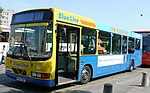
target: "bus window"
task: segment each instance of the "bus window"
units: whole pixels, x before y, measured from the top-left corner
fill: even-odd
[[[111,38],[111,34],[109,32],[99,31],[98,44],[98,54],[110,54],[110,50]]]
[[[82,54],[95,54],[96,52],[96,30],[91,29],[87,28],[83,28],[82,33],[82,37],[81,35],[82,41],[81,39],[82,48],[84,48],[80,51],[82,51]]]
[[[46,41],[46,51],[47,53],[51,53],[52,49],[52,31],[51,30],[47,30]]]
[[[140,50],[140,39],[136,39],[136,43],[135,48],[136,50]]]
[[[126,54],[127,52],[127,37],[125,36],[123,36],[122,43],[122,54]]]
[[[43,50],[47,52],[45,53],[51,56],[52,50],[52,32],[53,28],[52,30],[52,24],[49,24],[46,32],[46,50]],[[44,47],[44,49],[45,49],[45,48]]]
[[[113,34],[112,35],[112,54],[121,54],[121,35]]]
[[[134,53],[134,38],[129,37],[128,44],[128,53]]]

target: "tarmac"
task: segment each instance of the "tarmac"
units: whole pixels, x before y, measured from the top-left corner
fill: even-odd
[[[88,83],[89,84],[82,85],[78,85],[74,87],[63,89],[57,90],[52,93],[150,93],[150,79],[149,81],[150,77],[149,75],[150,73],[150,68],[139,68],[131,72],[125,72],[114,75],[113,75],[96,80],[93,81]],[[108,88],[106,89],[108,90],[104,91],[104,86],[107,82],[108,83],[112,85],[112,89]],[[145,84],[141,82],[144,82],[143,79],[143,71],[145,74],[146,72],[148,76],[146,76],[144,80],[146,80],[148,81],[145,81]],[[146,86],[143,85],[147,84],[146,85]]]
[[[132,76],[134,77],[130,76],[127,80],[123,79],[119,79],[111,82],[112,87],[112,91],[111,92],[107,91],[109,92],[104,92],[104,86],[102,92],[103,93],[150,93],[150,81],[149,83],[150,79],[150,74],[149,76],[150,72],[150,70],[148,67],[147,70],[140,72],[135,72],[137,73]]]
[[[145,70],[140,71],[140,68],[134,71],[130,73],[130,72],[126,74],[119,74],[107,77],[110,78],[110,77],[115,79],[112,79],[110,80],[106,78],[103,79],[104,82],[102,82],[97,85],[91,84],[91,88],[89,90],[89,87],[85,88],[87,87],[80,89],[82,88],[76,89],[78,88],[69,91],[53,92],[51,93],[146,93],[150,93],[150,74],[149,76],[150,72],[150,68],[148,68]],[[107,92],[104,92],[104,84],[105,84],[108,83],[112,84],[112,91],[110,92],[109,91],[108,89]],[[4,74],[5,72],[5,66],[3,63],[1,66],[0,64],[0,68],[1,72],[0,70],[1,73],[0,74]],[[144,79],[143,79],[143,75],[142,71],[143,72],[146,72],[146,75]],[[118,80],[115,76],[120,77]],[[96,83],[97,81],[98,80],[93,81]],[[80,87],[80,85],[76,85],[79,87]],[[146,87],[142,85],[145,85],[146,84]],[[148,80],[146,81],[142,81],[144,80]],[[144,82],[146,83],[142,83],[143,82]],[[94,90],[97,89],[99,90]],[[87,86],[89,86],[88,84]]]

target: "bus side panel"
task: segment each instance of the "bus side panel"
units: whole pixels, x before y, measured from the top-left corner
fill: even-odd
[[[79,68],[78,81],[82,80],[81,79],[81,73],[85,65],[90,65],[91,66],[93,71],[92,77],[93,79],[93,75],[94,76],[96,72],[95,68],[97,64],[98,57],[97,56],[93,56],[89,55],[91,56],[82,56],[78,59],[80,59],[79,62]]]
[[[127,70],[129,67],[130,58],[129,55],[108,55],[103,56],[95,56],[97,57],[91,56],[84,56],[80,57],[80,65],[79,74],[79,78],[78,80],[82,79],[80,78],[81,76],[81,72],[83,68],[86,64],[91,64],[93,71],[92,78],[94,78],[102,76],[107,75],[118,72],[125,70]]]
[[[150,65],[150,53],[148,52],[143,52],[142,55],[142,65]]]
[[[98,60],[97,67],[94,68],[96,68],[96,72],[97,72],[94,77],[97,77],[107,75],[114,73],[116,73],[127,69],[128,59],[127,61],[127,56],[125,55],[106,55],[104,56],[99,56],[101,59]]]
[[[130,59],[129,55],[125,54],[124,57],[124,63],[122,64],[120,64],[120,71],[124,71],[129,69]]]
[[[135,50],[135,52],[133,56],[135,57],[133,57],[134,59],[134,66],[136,69],[136,67],[141,65],[142,63],[142,50]]]
[[[136,68],[142,64],[142,56],[141,51],[143,50],[137,51],[135,49],[135,53],[133,54],[127,54],[125,58],[125,60],[126,60],[124,64],[121,64],[121,71],[125,70],[129,70],[130,65],[133,59],[134,63],[134,68]]]
[[[105,66],[96,67],[96,73],[94,77],[94,78],[102,76],[107,75],[121,71],[120,70],[120,64],[117,65]]]

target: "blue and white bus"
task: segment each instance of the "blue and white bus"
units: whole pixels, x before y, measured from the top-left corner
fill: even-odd
[[[48,86],[55,86],[72,82],[79,81],[82,83],[87,83],[93,78],[94,78],[114,73],[122,71],[127,70],[131,71],[141,65],[142,61],[142,35],[129,31],[125,30],[109,25],[81,16],[54,8],[50,8],[46,9],[39,9],[23,11],[18,13],[14,14],[11,24],[10,45],[10,49],[7,54],[6,63],[6,75],[11,78],[13,78],[19,81],[26,82],[39,85]],[[20,33],[17,34],[19,29]]]

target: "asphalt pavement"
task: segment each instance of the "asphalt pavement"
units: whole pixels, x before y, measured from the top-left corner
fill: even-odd
[[[148,74],[149,76],[150,73],[150,67],[145,67],[147,68],[143,67],[145,68],[141,67],[143,68],[138,68],[135,70],[131,72],[125,72],[119,73],[112,75],[108,76],[95,80],[92,81],[87,84],[83,85],[78,85],[74,87],[71,87],[67,88],[54,91],[53,93],[109,93],[109,92],[104,92],[104,84],[109,83],[112,85],[112,92],[110,92],[111,93],[150,93],[150,83],[148,82],[149,86],[147,87],[142,86],[142,84],[143,72],[147,72]],[[149,81],[150,75],[148,78]]]
[[[112,84],[112,93],[150,93],[150,85],[149,81],[148,82],[149,86],[148,87],[144,87],[140,84],[142,84],[142,80],[143,72],[148,72],[146,73],[150,74],[150,67],[145,67],[147,68],[138,68],[132,72],[124,72],[113,75],[108,76],[95,80],[92,81],[88,83],[83,85],[77,84],[76,84],[73,86],[71,86],[63,88],[57,89],[50,92],[47,92],[50,90],[46,88],[44,89],[40,89],[41,93],[104,93],[104,84],[108,83]],[[0,93],[8,93],[5,91],[7,91],[13,88],[14,90],[27,91],[31,91],[31,93],[38,92],[33,89],[34,87],[34,86],[29,89],[23,88],[22,87],[25,87],[26,85],[27,84],[21,85],[22,83],[14,81],[7,84],[4,84],[6,81],[3,81],[4,83],[1,83],[0,86]],[[7,81],[7,82],[12,80],[8,78],[6,78],[5,74],[5,65],[3,64],[1,65],[0,66],[0,70],[1,78],[7,79]],[[148,80],[149,80],[150,76],[149,75]],[[6,92],[1,92],[2,90]],[[10,91],[12,92],[10,93],[16,93],[14,92]],[[40,88],[39,86],[38,90]],[[46,92],[44,92],[45,90]],[[14,86],[16,87],[13,87]],[[36,86],[35,87],[36,89]],[[21,86],[21,88],[20,87]]]

